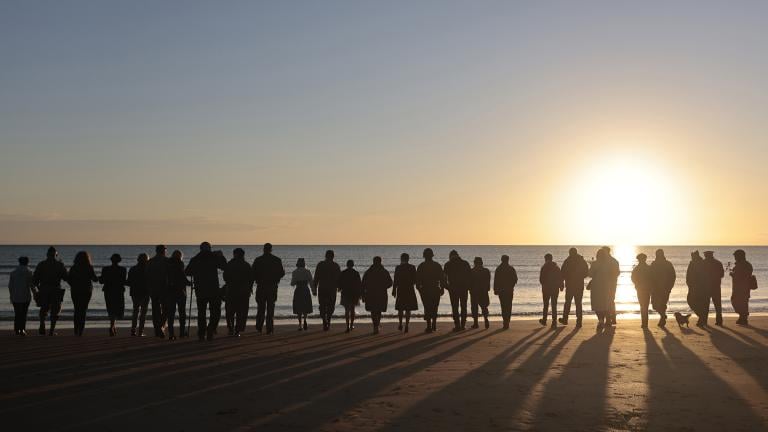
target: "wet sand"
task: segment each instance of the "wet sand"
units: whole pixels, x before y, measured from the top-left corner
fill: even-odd
[[[109,338],[103,329],[88,329],[84,338],[70,336],[72,330],[63,330],[57,338],[0,336],[0,376],[2,380],[0,411],[4,425],[33,430],[145,430],[299,431],[552,430],[755,431],[768,429],[768,317],[752,317],[750,327],[737,327],[730,318],[724,327],[680,329],[672,323],[666,332],[654,326],[644,333],[636,320],[621,320],[617,329],[597,335],[590,319],[581,330],[571,325],[554,330],[542,327],[535,321],[515,321],[511,330],[501,331],[496,321],[489,330],[469,330],[454,334],[444,322],[436,334],[423,334],[423,321],[414,321],[410,334],[402,335],[388,322],[380,335],[370,335],[370,322],[362,321],[350,335],[337,326],[325,333],[317,326],[301,333],[292,326],[279,326],[275,335],[259,337],[252,329],[240,338],[220,337],[211,343],[188,339],[173,342],[151,338],[130,338],[124,329],[119,337]]]

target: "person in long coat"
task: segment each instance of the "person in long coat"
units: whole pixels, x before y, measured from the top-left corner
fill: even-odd
[[[354,324],[356,312],[356,307],[359,305],[362,294],[362,286],[361,277],[358,271],[354,269],[355,262],[351,259],[346,262],[346,269],[342,271],[339,277],[339,282],[340,304],[344,307],[345,311],[346,331],[347,333],[354,329]]]
[[[605,252],[606,258],[606,265],[608,273],[611,275],[608,279],[609,289],[609,310],[606,317],[606,321],[612,325],[617,325],[616,316],[616,311],[615,300],[619,277],[621,272],[619,262],[611,254],[611,248],[607,246],[603,246],[602,248]]]
[[[462,259],[456,250],[452,250],[449,255],[449,260],[444,266],[444,271],[446,279],[446,287],[449,293],[454,324],[453,332],[464,330],[466,325],[467,309],[467,301],[469,292],[471,285],[471,268],[468,262]]]
[[[473,320],[472,328],[477,330],[478,326],[479,311],[482,311],[486,330],[490,327],[488,307],[490,303],[489,295],[491,279],[490,271],[484,267],[482,257],[475,257],[472,272],[470,295],[471,295],[471,312]]]
[[[406,252],[401,255],[401,263],[395,268],[393,285],[392,296],[396,298],[395,307],[398,312],[398,322],[399,320],[398,330],[408,333],[411,312],[418,309],[415,287],[417,276],[417,271],[415,266],[409,263],[409,256]],[[405,315],[405,326],[403,329],[403,319]]]
[[[168,279],[169,283],[164,308],[167,320],[169,340],[176,340],[174,325],[175,318],[177,313],[179,318],[179,337],[186,337],[186,323],[187,313],[186,309],[187,299],[187,295],[186,290],[191,284],[185,273],[185,265],[183,261],[183,253],[179,250],[174,250],[167,263]]]
[[[660,316],[658,326],[664,328],[667,320],[667,306],[670,294],[675,285],[676,277],[676,272],[672,263],[667,260],[662,249],[656,250],[656,258],[651,265],[651,269],[653,284],[651,295],[651,303],[654,309]]]
[[[710,299],[716,313],[716,320],[715,324],[718,326],[723,326],[722,305],[721,296],[722,298],[721,288],[722,280],[725,274],[723,264],[719,260],[715,259],[713,251],[705,251],[704,256],[707,290],[709,297],[706,304],[710,304]]]
[[[67,282],[70,286],[70,292],[74,308],[74,333],[78,336],[82,336],[84,331],[88,306],[91,300],[94,282],[98,282],[98,278],[92,265],[90,255],[85,251],[80,251],[75,256],[73,265],[70,269]]]
[[[307,320],[307,316],[312,313],[312,305],[311,286],[313,281],[313,277],[310,271],[306,267],[305,258],[298,258],[295,269],[292,273],[290,284],[294,289],[292,304],[293,313],[297,316],[299,324],[298,331],[308,330]]]
[[[221,314],[221,297],[219,277],[218,271],[225,269],[227,262],[221,250],[213,251],[210,243],[204,241],[200,246],[200,252],[191,259],[185,271],[186,275],[194,277],[194,288],[196,293],[198,333],[199,340],[213,340],[217,329]],[[206,313],[210,309],[210,320],[207,322]]]
[[[553,256],[548,253],[545,256],[545,263],[541,266],[539,280],[541,285],[543,304],[543,316],[539,321],[542,326],[546,325],[547,321],[549,307],[551,306],[552,318],[551,328],[557,328],[557,301],[560,291],[564,289],[562,274],[560,268],[553,260]]]
[[[273,245],[267,242],[263,247],[263,255],[255,259],[253,263],[253,269],[256,286],[256,297],[257,306],[256,329],[258,333],[262,333],[262,327],[266,320],[266,330],[267,334],[272,334],[274,327],[274,310],[277,299],[279,282],[285,275],[282,260],[278,257],[272,254]]]
[[[514,289],[518,281],[518,276],[514,267],[509,264],[509,255],[502,255],[500,265],[495,269],[493,287],[494,294],[498,296],[500,304],[503,322],[503,329],[509,329],[511,316],[513,298],[514,296]]]
[[[366,310],[370,312],[372,320],[374,334],[379,334],[382,313],[387,311],[388,302],[387,289],[393,286],[393,281],[387,269],[383,266],[381,257],[377,256],[373,258],[373,263],[364,274],[362,278],[362,298],[365,304]]]
[[[688,287],[687,302],[689,306],[697,316],[697,327],[705,327],[708,319],[709,299],[707,288],[706,272],[705,263],[697,250],[691,254],[691,260],[689,263],[686,274],[686,283]]]
[[[140,253],[137,258],[137,264],[131,267],[128,272],[127,281],[129,288],[129,292],[132,302],[132,313],[131,336],[137,336],[142,337],[146,335],[143,333],[149,300],[149,290],[147,274],[147,265],[150,257],[145,253]]]
[[[328,250],[325,254],[325,260],[318,263],[314,275],[313,290],[313,294],[318,297],[319,306],[319,310],[323,324],[323,330],[326,331],[330,330],[331,321],[335,310],[337,293],[341,271],[340,267],[334,260],[335,255],[333,250]]]
[[[576,318],[576,328],[581,327],[583,315],[582,308],[582,304],[584,289],[584,282],[589,272],[589,266],[584,258],[578,252],[577,248],[569,248],[569,255],[564,261],[561,267],[561,272],[564,280],[565,288],[565,301],[563,307],[563,316],[558,321],[564,325],[568,324],[571,303],[575,302]]]
[[[116,320],[124,318],[125,304],[124,294],[127,281],[127,272],[125,268],[119,265],[122,259],[119,254],[114,254],[110,257],[111,265],[103,267],[100,275],[99,282],[103,285],[102,290],[104,294],[107,312],[110,322],[110,327],[109,332],[110,336],[117,336]]]
[[[33,273],[33,281],[37,291],[36,301],[40,309],[39,314],[40,323],[39,332],[40,335],[46,335],[46,330],[45,321],[50,311],[50,323],[49,336],[55,335],[55,328],[60,312],[64,294],[64,290],[61,286],[61,281],[67,281],[68,277],[68,273],[64,265],[58,258],[58,251],[53,247],[49,247],[46,255],[46,259],[37,264]]]
[[[440,297],[444,294],[445,276],[442,266],[433,260],[434,254],[431,248],[426,248],[423,252],[424,261],[417,267],[416,287],[420,294],[424,311],[424,318],[427,323],[425,332],[429,333],[437,330],[436,324]]]
[[[732,280],[732,291],[731,302],[735,312],[740,316],[736,323],[744,326],[748,325],[750,291],[757,288],[757,283],[753,273],[753,267],[750,262],[746,260],[746,254],[744,250],[739,249],[734,252],[735,263],[733,268],[730,273]]]
[[[590,300],[592,309],[598,317],[597,332],[602,331],[606,325],[611,326],[609,318],[611,303],[611,295],[610,291],[611,281],[611,269],[610,263],[607,258],[607,254],[604,249],[597,250],[596,259],[590,267],[589,276],[592,278],[586,288],[590,291]]]
[[[223,274],[226,288],[225,296],[226,298],[225,311],[228,334],[232,336],[239,337],[245,329],[248,315],[249,301],[251,295],[253,291],[254,277],[254,272],[252,267],[245,259],[245,251],[241,248],[235,248],[233,251],[233,258],[228,262]]]
[[[168,277],[168,265],[167,249],[165,245],[157,245],[155,248],[155,255],[149,259],[146,268],[147,281],[151,303],[153,328],[154,328],[154,337],[165,338],[166,314],[164,307],[168,293],[169,280]]]
[[[637,255],[638,264],[632,270],[631,278],[636,290],[638,302],[640,306],[641,320],[641,328],[648,329],[648,323],[649,307],[653,282],[651,267],[647,263],[647,254],[641,253]]]

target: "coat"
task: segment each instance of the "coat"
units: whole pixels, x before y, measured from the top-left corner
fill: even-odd
[[[417,266],[416,281],[416,287],[424,298],[430,298],[434,297],[438,298],[443,294],[442,290],[445,285],[445,275],[442,266],[438,263],[434,261],[424,261]]]
[[[590,300],[592,310],[598,313],[602,313],[610,311],[612,302],[611,293],[612,279],[615,284],[614,272],[611,263],[606,259],[602,259],[594,262],[591,266],[588,274],[592,278],[588,286],[590,293]]]
[[[74,266],[70,269],[67,281],[71,288],[71,294],[76,295],[91,293],[93,289],[93,283],[99,280],[92,265],[84,265],[82,266]]]
[[[68,277],[68,273],[63,263],[55,259],[46,259],[37,265],[33,273],[34,284],[43,290],[61,287],[61,280],[66,281]]]
[[[183,261],[171,258],[167,261],[168,281],[168,293],[174,296],[186,296],[186,289],[190,284],[190,282],[185,274],[185,266]]]
[[[120,319],[123,318],[125,307],[124,293],[127,276],[127,270],[123,267],[116,264],[111,266],[103,267],[99,280],[103,287],[106,308],[109,316]]]
[[[347,268],[340,273],[339,280],[339,290],[341,294],[341,299],[340,303],[345,307],[353,307],[359,305],[362,294],[362,281],[359,272],[351,268]]]
[[[34,285],[34,281],[33,272],[25,265],[19,265],[10,273],[8,285],[10,301],[13,303],[29,303],[32,299],[32,289]]]
[[[753,266],[747,260],[736,262],[731,272],[732,282],[732,294],[731,299],[732,305],[736,313],[741,314],[748,314],[748,305],[751,289],[755,286],[753,280]]]
[[[253,290],[254,279],[254,272],[252,266],[247,263],[243,258],[234,258],[227,263],[223,273],[223,278],[227,287],[226,294],[228,300],[238,298],[236,299],[248,298]]]
[[[387,289],[393,286],[393,281],[389,273],[383,265],[378,264],[374,264],[365,272],[362,278],[362,297],[365,304],[365,309],[370,312],[379,313],[386,311],[388,304]]]
[[[313,278],[311,272],[302,266],[293,270],[290,285],[295,287],[292,303],[293,313],[297,315],[312,314],[312,301],[310,289]]]
[[[254,283],[259,287],[277,287],[280,281],[285,275],[285,271],[281,259],[274,255],[265,253],[254,260],[252,266]]]
[[[579,292],[584,290],[584,281],[589,273],[589,267],[585,259],[580,254],[575,256],[570,256],[565,259],[561,267],[561,271],[565,286],[567,290],[571,290]]]
[[[657,259],[650,265],[653,283],[651,294],[652,303],[654,310],[661,311],[666,310],[667,303],[671,292],[675,284],[676,278],[676,273],[673,265],[667,259]]]
[[[334,296],[339,286],[339,282],[341,270],[338,264],[333,261],[325,260],[318,263],[314,276],[314,286],[320,296]]]
[[[711,298],[715,296],[720,297],[722,280],[725,274],[723,264],[718,260],[714,258],[704,258],[705,270],[705,277],[707,286],[707,290]]]
[[[168,291],[169,282],[167,265],[168,257],[157,255],[149,259],[146,268],[147,284],[149,291],[149,295],[153,297],[164,298]]]
[[[703,259],[699,258],[695,258],[689,262],[686,274],[686,283],[688,287],[687,302],[690,308],[699,316],[703,315],[709,307],[709,297],[706,274],[706,268]]]
[[[418,309],[418,305],[416,295],[415,288],[417,280],[417,270],[415,266],[411,264],[405,263],[397,266],[394,275],[392,295],[396,297],[395,306],[396,310],[411,311]]]
[[[147,265],[138,264],[131,267],[128,273],[127,280],[127,284],[130,288],[129,293],[132,298],[142,298],[149,295],[149,290],[147,272]]]
[[[491,279],[490,271],[484,267],[476,267],[472,269],[471,288],[470,287],[471,296],[471,300],[473,304],[478,304],[480,307],[485,308],[489,306],[490,302],[489,295]]]
[[[470,290],[472,277],[471,272],[471,268],[468,262],[460,258],[455,258],[457,259],[449,260],[444,266],[444,271],[446,279],[445,283],[448,290],[453,293],[460,293]]]
[[[638,294],[650,295],[651,289],[653,285],[653,277],[651,267],[646,263],[640,263],[632,270],[631,279]]]
[[[494,275],[494,280],[493,289],[495,295],[502,295],[513,294],[515,286],[518,282],[518,276],[514,267],[510,265],[502,263],[496,269]]]
[[[219,288],[219,278],[218,271],[225,269],[227,262],[224,256],[220,252],[206,251],[201,251],[191,259],[185,271],[185,274],[194,278],[194,288],[199,298],[216,298],[220,295]]]
[[[559,289],[563,287],[563,279],[561,271],[558,265],[554,262],[547,262],[541,267],[539,281],[541,285],[543,293],[550,294],[558,294]]]

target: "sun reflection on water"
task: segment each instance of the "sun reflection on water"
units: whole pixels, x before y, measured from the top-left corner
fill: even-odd
[[[618,260],[621,270],[616,293],[616,307],[618,311],[625,311],[640,312],[635,289],[631,279],[631,273],[633,268],[636,263],[636,257],[638,250],[636,246],[626,245],[618,245],[613,247],[613,256]],[[623,316],[627,318],[631,317],[635,314],[630,313]]]

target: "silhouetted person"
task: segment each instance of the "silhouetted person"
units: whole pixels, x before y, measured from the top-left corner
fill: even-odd
[[[605,251],[606,257],[606,264],[612,277],[608,280],[609,288],[609,299],[610,297],[609,310],[606,319],[609,324],[613,325],[617,325],[616,316],[616,311],[615,300],[619,277],[621,272],[619,263],[611,254],[611,250],[609,246],[604,246],[601,248]]]
[[[584,288],[584,281],[589,272],[589,267],[586,261],[578,252],[576,248],[569,248],[569,255],[564,261],[561,267],[561,271],[565,286],[565,300],[563,308],[563,317],[558,321],[564,325],[568,324],[571,302],[575,302],[576,314],[576,327],[582,327],[582,304]]]
[[[116,324],[116,320],[123,319],[125,308],[124,292],[127,281],[127,272],[125,268],[119,265],[122,259],[119,254],[114,254],[110,257],[111,265],[102,268],[101,274],[99,281],[102,285],[107,312],[110,322],[109,334],[114,337],[117,333]]]
[[[307,320],[307,316],[312,313],[311,285],[313,280],[311,272],[306,268],[305,258],[298,258],[295,269],[292,274],[290,285],[295,287],[294,291],[292,304],[293,308],[293,313],[297,316],[299,324],[298,331],[308,330]]]
[[[408,333],[409,327],[411,312],[418,309],[418,305],[416,295],[416,289],[417,271],[415,266],[409,263],[410,256],[406,253],[402,253],[400,257],[401,263],[395,268],[392,294],[396,299],[395,304],[395,308],[398,312],[398,330]],[[403,327],[403,319],[405,316],[405,327]]]
[[[552,312],[552,319],[551,328],[557,328],[557,300],[560,292],[563,288],[563,279],[561,271],[559,267],[553,260],[553,256],[548,253],[545,256],[545,262],[541,268],[539,280],[541,285],[543,304],[543,316],[539,321],[542,326],[546,325],[547,321],[549,307],[551,306]]]
[[[730,273],[732,280],[732,292],[731,301],[735,312],[740,315],[736,323],[744,326],[748,325],[750,291],[757,288],[756,280],[753,275],[753,266],[746,259],[746,254],[744,250],[739,249],[734,252],[735,263],[733,268]]]
[[[147,253],[140,253],[137,258],[137,264],[129,269],[127,279],[127,284],[129,287],[129,292],[132,302],[132,313],[131,336],[144,336],[144,328],[149,300],[149,288],[147,272],[147,267],[149,259]]]
[[[653,287],[653,277],[651,267],[647,263],[647,254],[641,253],[637,255],[638,264],[633,268],[631,278],[636,290],[641,316],[641,328],[648,329],[648,318],[652,287]]]
[[[18,257],[18,266],[10,273],[8,285],[9,291],[9,297],[14,309],[14,331],[16,335],[26,336],[26,328],[27,314],[34,290],[34,279],[32,271],[28,268],[29,260],[26,256]]]
[[[611,326],[610,315],[612,298],[611,287],[615,280],[612,264],[608,258],[608,253],[602,248],[596,252],[596,260],[590,265],[589,276],[591,279],[586,289],[590,290],[590,300],[591,306],[598,319],[597,330],[599,332],[603,330],[605,326]]]
[[[38,264],[33,273],[34,285],[38,288],[37,301],[40,308],[39,315],[40,321],[39,334],[44,335],[46,331],[45,324],[46,317],[50,311],[50,326],[49,335],[55,335],[55,326],[58,319],[64,294],[64,290],[61,286],[61,282],[67,280],[68,274],[64,264],[58,260],[58,253],[54,247],[49,247],[47,251],[47,255],[46,259]]]
[[[666,259],[663,249],[656,250],[656,258],[651,265],[651,269],[653,284],[651,295],[651,303],[655,311],[660,314],[659,327],[665,327],[667,319],[667,305],[671,291],[674,287],[676,279],[676,274],[673,264]]]
[[[514,293],[514,289],[518,281],[518,276],[514,267],[509,264],[509,255],[502,255],[500,264],[496,269],[494,273],[494,279],[493,288],[494,294],[499,297],[504,329],[509,329]]]
[[[226,290],[226,302],[225,309],[227,326],[229,335],[239,337],[245,329],[247,320],[249,305],[249,299],[253,290],[255,275],[253,268],[245,259],[245,251],[241,248],[235,248],[233,251],[233,258],[228,262],[223,274]]]
[[[709,298],[706,302],[707,304],[707,309],[709,308],[710,298],[716,313],[716,325],[721,326],[723,325],[721,293],[721,286],[722,280],[725,274],[723,264],[718,260],[714,258],[714,251],[704,251],[704,257],[705,276],[707,287],[707,291]]]
[[[193,287],[196,292],[198,331],[198,340],[213,340],[217,329],[221,313],[221,294],[219,288],[219,280],[218,271],[225,269],[227,262],[221,251],[212,251],[210,243],[204,241],[200,246],[200,252],[191,259],[184,273],[193,277]],[[207,320],[207,313],[210,309],[210,321]]]
[[[168,333],[169,340],[176,340],[174,325],[177,312],[179,317],[179,337],[186,337],[187,301],[187,295],[186,290],[191,284],[186,275],[183,254],[180,250],[174,250],[167,262],[168,280],[168,290],[164,305],[164,309],[167,321]]]
[[[454,323],[454,331],[459,331],[465,329],[467,314],[467,304],[468,296],[472,281],[472,274],[470,264],[461,258],[456,250],[452,250],[449,254],[449,259],[444,266],[444,270],[446,281],[446,287],[449,293],[452,310],[452,315]]]
[[[152,316],[154,331],[154,336],[161,338],[165,337],[166,314],[164,308],[168,291],[169,282],[167,264],[168,259],[166,255],[168,249],[163,245],[157,245],[155,248],[155,255],[147,262],[147,280],[152,309]]]
[[[285,275],[285,273],[281,259],[272,254],[272,244],[266,243],[263,247],[263,254],[255,259],[253,263],[253,269],[256,286],[256,296],[257,308],[256,329],[258,333],[262,333],[262,327],[266,320],[266,330],[267,334],[271,334],[274,329],[274,313],[275,303],[277,299],[278,286],[280,281]]]
[[[334,253],[331,249],[325,252],[325,259],[318,264],[314,275],[313,290],[313,294],[318,296],[319,308],[320,315],[323,322],[323,330],[326,331],[330,330],[331,321],[336,305],[336,294],[339,287],[339,281],[341,270],[338,264],[333,261],[334,257]]]
[[[383,266],[381,257],[375,256],[372,264],[365,272],[362,278],[362,298],[365,304],[366,310],[370,312],[373,326],[373,333],[378,334],[380,329],[380,325],[382,313],[386,312],[388,304],[388,296],[387,289],[393,286],[393,281],[387,269]]]
[[[354,269],[354,260],[348,260],[346,264],[346,269],[341,272],[339,280],[339,289],[341,300],[340,302],[345,309],[346,333],[354,329],[354,325],[356,310],[356,306],[359,305],[362,294],[362,283],[360,273]]]
[[[691,252],[691,258],[686,273],[686,283],[688,287],[687,302],[689,306],[697,316],[697,326],[702,327],[706,326],[708,318],[709,298],[707,290],[706,268],[703,260],[698,251]]]
[[[421,296],[424,313],[424,318],[427,323],[426,332],[432,332],[437,330],[436,324],[438,309],[440,298],[444,293],[445,277],[442,266],[433,260],[434,254],[431,248],[426,248],[423,252],[424,261],[417,267],[417,272],[416,287]]]
[[[473,319],[473,323],[472,328],[477,330],[478,326],[479,310],[481,311],[484,319],[484,324],[486,329],[490,328],[489,317],[489,313],[488,309],[490,302],[489,295],[491,280],[490,271],[484,267],[483,262],[481,257],[474,257],[474,266],[472,270],[471,287],[470,291],[471,297],[471,312]]]
[[[90,255],[84,251],[80,251],[75,256],[73,264],[69,271],[68,279],[67,281],[70,286],[70,292],[74,310],[74,333],[78,336],[82,336],[84,331],[88,306],[92,296],[93,286],[93,282],[98,282],[98,278],[92,265]]]

